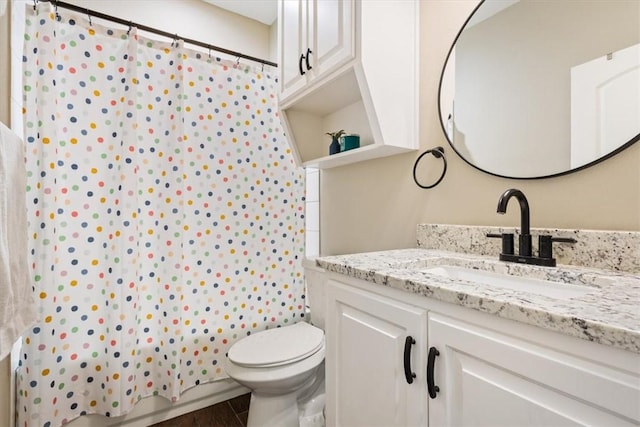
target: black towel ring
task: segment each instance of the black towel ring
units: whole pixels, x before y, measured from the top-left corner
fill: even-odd
[[[417,186],[424,189],[429,189],[434,187],[440,183],[443,179],[445,175],[447,168],[447,163],[443,147],[439,146],[432,149],[427,150],[420,155],[416,160],[414,164],[413,171],[413,179]],[[417,166],[420,161],[426,154],[432,154],[436,158],[441,158],[443,161],[443,169],[442,173],[436,182],[431,185],[424,185],[418,182],[416,175]]]

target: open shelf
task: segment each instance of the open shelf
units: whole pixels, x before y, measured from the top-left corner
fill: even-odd
[[[322,169],[341,166],[351,163],[399,153],[409,151],[405,148],[389,146],[376,142],[374,135],[376,131],[369,118],[373,113],[367,112],[355,74],[354,69],[350,68],[336,78],[301,98],[282,107],[283,119],[289,132],[288,137],[293,143],[302,166]],[[343,128],[347,134],[360,134],[360,148],[350,150],[329,156],[330,136],[326,135],[327,132],[334,132]]]
[[[418,146],[418,62],[417,58],[418,2],[357,2],[356,7],[358,19],[349,31],[355,31],[357,54],[333,69],[329,68],[318,74],[304,88],[286,95],[280,104],[281,118],[297,163],[303,167],[330,168],[362,161],[416,150]],[[361,147],[329,156],[331,137],[326,133],[341,130],[348,134],[359,134]],[[369,23],[384,21],[390,30],[395,29],[393,42],[379,30],[379,26]],[[393,67],[389,62],[393,57]]]

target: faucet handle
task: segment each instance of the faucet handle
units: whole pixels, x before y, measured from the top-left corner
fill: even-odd
[[[490,238],[502,238],[502,249],[501,254],[514,255],[514,235],[511,233],[504,233],[500,234],[494,233],[488,233],[486,236]]]
[[[538,245],[539,253],[539,257],[542,258],[552,259],[553,257],[552,242],[566,243],[570,243],[572,244],[577,243],[577,240],[572,238],[553,237],[550,235],[540,235],[538,238],[539,247]]]

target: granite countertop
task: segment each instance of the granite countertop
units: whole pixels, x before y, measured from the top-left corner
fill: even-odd
[[[573,266],[541,267],[499,261],[494,257],[482,256],[428,249],[404,249],[316,258],[315,263],[326,270],[381,285],[402,290],[437,300],[469,308],[602,344],[640,353],[640,274],[635,274]],[[448,278],[426,272],[426,268],[442,265],[464,267],[486,271],[564,283],[561,287],[571,289],[573,285],[579,285],[583,291],[577,296],[558,298],[525,291],[485,285],[475,282]]]

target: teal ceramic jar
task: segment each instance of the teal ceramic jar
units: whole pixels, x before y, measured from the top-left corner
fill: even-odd
[[[360,146],[360,139],[359,135],[355,134],[348,134],[341,137],[342,141],[342,146],[344,150],[345,151],[353,149],[361,147]]]

